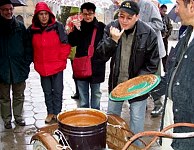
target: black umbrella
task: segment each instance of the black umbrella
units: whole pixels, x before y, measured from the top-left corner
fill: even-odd
[[[174,6],[170,11],[167,16],[172,20],[177,23],[180,22],[180,18],[175,12],[175,10],[176,6]]]
[[[14,7],[19,6],[26,6],[26,3],[22,0],[10,0]]]
[[[0,0],[0,6],[7,4],[8,4],[12,3],[14,7],[19,6],[26,6],[26,2],[25,4],[24,0]]]

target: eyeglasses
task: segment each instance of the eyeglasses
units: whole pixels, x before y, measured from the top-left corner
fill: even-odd
[[[85,16],[91,16],[95,13],[82,13],[84,17]]]
[[[118,17],[119,19],[128,21],[132,20],[132,16],[126,16],[119,14]]]
[[[13,11],[14,10],[13,6],[12,8],[2,8],[1,10],[6,12]]]

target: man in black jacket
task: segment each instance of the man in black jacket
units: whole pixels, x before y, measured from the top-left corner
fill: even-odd
[[[15,119],[16,124],[21,126],[25,126],[25,122],[22,116],[23,105],[24,101],[24,92],[26,85],[25,81],[28,77],[30,69],[30,64],[32,61],[32,49],[30,40],[25,27],[23,23],[17,20],[13,14],[14,7],[10,0],[1,0],[0,3],[0,93],[1,111],[1,115],[4,122],[4,128],[8,129],[12,128],[11,122],[12,118],[12,108],[13,110],[13,115]],[[12,91],[13,98],[11,101],[10,94],[10,88]]]
[[[99,44],[97,50],[98,55],[106,59],[111,58],[110,66],[109,87],[109,93],[120,83],[132,78],[145,74],[152,74],[156,73],[158,67],[159,61],[159,53],[157,40],[157,36],[153,29],[145,23],[139,20],[139,8],[136,2],[130,1],[125,1],[121,4],[118,15],[118,20],[113,21],[105,27],[105,32],[102,40]],[[138,133],[144,131],[144,124],[147,100],[148,96],[147,94],[128,101],[130,104],[130,128],[134,133]],[[115,101],[109,100],[108,105],[108,114],[115,114],[120,116],[122,109],[123,101]],[[136,145],[141,145],[139,141],[137,141]]]

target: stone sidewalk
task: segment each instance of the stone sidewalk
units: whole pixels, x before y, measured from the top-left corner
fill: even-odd
[[[36,133],[37,129],[46,126],[45,122],[45,118],[47,114],[46,112],[46,108],[44,100],[44,97],[40,83],[40,79],[38,74],[33,68],[33,63],[31,66],[31,70],[28,81],[26,81],[27,85],[25,92],[24,115],[25,120],[27,125],[24,127],[16,126],[14,120],[12,122],[13,129],[4,129],[4,125],[2,120],[0,117],[0,150],[32,150],[33,146],[30,142],[31,137]],[[75,86],[72,77],[72,71],[70,61],[68,61],[67,67],[64,73],[64,81],[63,106],[62,110],[64,111],[69,109],[76,108],[78,101],[71,99],[71,95],[73,95],[75,90]],[[148,102],[148,108],[146,117],[145,130],[157,130],[159,126],[160,118],[150,118],[150,112],[153,107],[153,103],[150,99]],[[101,110],[105,112],[107,111],[108,90],[108,79],[109,69],[107,69],[105,82],[101,86],[102,95],[101,102]],[[122,116],[128,124],[129,120],[128,109],[128,104],[124,103],[123,109]],[[110,66],[107,62],[107,68]],[[156,147],[153,149],[156,149],[157,145]]]
[[[45,118],[47,114],[42,89],[40,83],[40,79],[38,74],[33,68],[33,63],[31,66],[31,71],[28,80],[26,81],[27,85],[25,92],[24,115],[25,120],[27,125],[25,127],[15,126],[14,119],[12,122],[13,129],[4,129],[4,124],[0,116],[0,150],[32,150],[33,146],[30,142],[32,136],[36,133],[37,129],[46,126],[45,122]],[[63,111],[77,107],[77,103],[78,101],[71,99],[71,95],[73,95],[75,90],[75,86],[72,77],[72,71],[70,61],[68,60],[67,67],[64,72],[64,80],[63,107],[62,109]],[[158,130],[160,123],[160,117],[156,118],[151,118],[150,113],[153,108],[153,100],[148,100],[146,117],[145,126],[145,130]],[[101,84],[102,97],[101,100],[101,110],[105,112],[107,111],[108,91],[108,83],[109,65],[107,62],[106,77],[105,82]],[[129,107],[127,103],[124,103],[123,107],[122,116],[126,121],[129,124]],[[169,48],[176,45],[177,41],[169,41]],[[156,142],[151,149],[156,150],[160,149]],[[149,141],[149,137],[144,140]]]

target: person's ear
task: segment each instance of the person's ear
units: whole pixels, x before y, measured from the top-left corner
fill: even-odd
[[[194,0],[191,0],[190,3],[190,9],[191,13],[194,13]]]
[[[140,16],[138,15],[140,14],[136,15],[136,21],[138,21]]]

